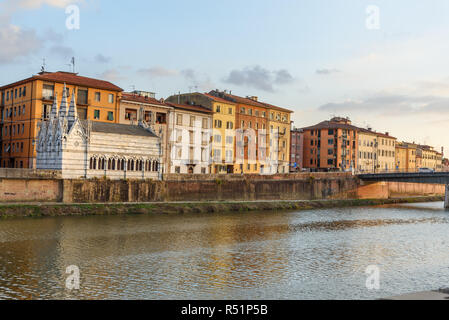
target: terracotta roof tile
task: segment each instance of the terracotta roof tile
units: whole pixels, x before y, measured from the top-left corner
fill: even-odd
[[[74,73],[64,72],[58,71],[60,72],[49,72],[32,76],[32,77],[4,86],[0,88],[2,90],[12,87],[20,85],[31,81],[38,80],[49,81],[61,83],[66,83],[72,85],[94,88],[120,92],[124,90],[108,81],[91,78],[80,76]]]
[[[142,103],[153,104],[163,106],[167,106],[167,104],[158,100],[154,98],[145,97],[131,93],[124,92],[123,94],[122,92],[122,96],[121,100],[136,102]]]
[[[166,103],[166,104],[176,109],[181,109],[191,111],[204,113],[211,114],[213,113],[212,110],[206,108],[201,106],[195,105],[177,104],[169,102]]]

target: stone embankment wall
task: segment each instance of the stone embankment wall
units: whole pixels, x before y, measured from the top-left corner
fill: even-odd
[[[163,181],[143,180],[119,180],[115,181],[102,179],[80,180],[66,180],[51,178],[52,174],[50,171],[47,176],[23,178],[19,177],[0,179],[0,202],[53,202],[76,203],[131,202],[188,201],[256,201],[289,200],[348,199],[387,199],[393,197],[439,195],[444,195],[444,186],[419,184],[399,183],[376,183],[364,184],[350,174],[342,173],[312,173],[285,175],[262,176],[258,175],[231,175],[227,176],[207,175],[166,175]]]

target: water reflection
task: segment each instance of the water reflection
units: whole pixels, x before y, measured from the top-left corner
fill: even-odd
[[[294,213],[265,213],[162,216],[90,217],[68,217],[37,219],[5,220],[0,222],[0,299],[114,299],[279,299],[376,298],[413,291],[434,289],[449,284],[449,265],[448,246],[449,216],[439,203],[399,206],[306,211]],[[380,265],[382,272],[382,289],[375,292],[365,289],[365,268],[373,264]],[[76,293],[65,290],[65,268],[70,265],[78,265],[81,271],[81,290]]]

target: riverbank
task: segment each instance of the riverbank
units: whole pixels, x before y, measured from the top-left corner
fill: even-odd
[[[309,210],[316,209],[373,206],[392,204],[430,202],[444,201],[444,197],[440,196],[429,196],[427,197],[413,197],[389,199],[318,200],[308,201],[245,201],[241,202],[235,201],[199,202],[168,202],[146,203],[127,203],[73,204],[44,203],[38,204],[0,204],[0,218],[29,217],[83,216],[96,215],[120,215],[153,214],[165,215],[174,214],[207,213],[232,212],[269,211]]]

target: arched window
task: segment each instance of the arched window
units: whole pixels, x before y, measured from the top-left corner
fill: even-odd
[[[112,159],[112,165],[111,170],[114,170],[115,172],[116,168],[116,160],[114,159]]]
[[[97,166],[97,160],[95,157],[93,160],[93,170],[96,170]]]
[[[110,158],[108,161],[108,170],[112,170],[112,161]]]

